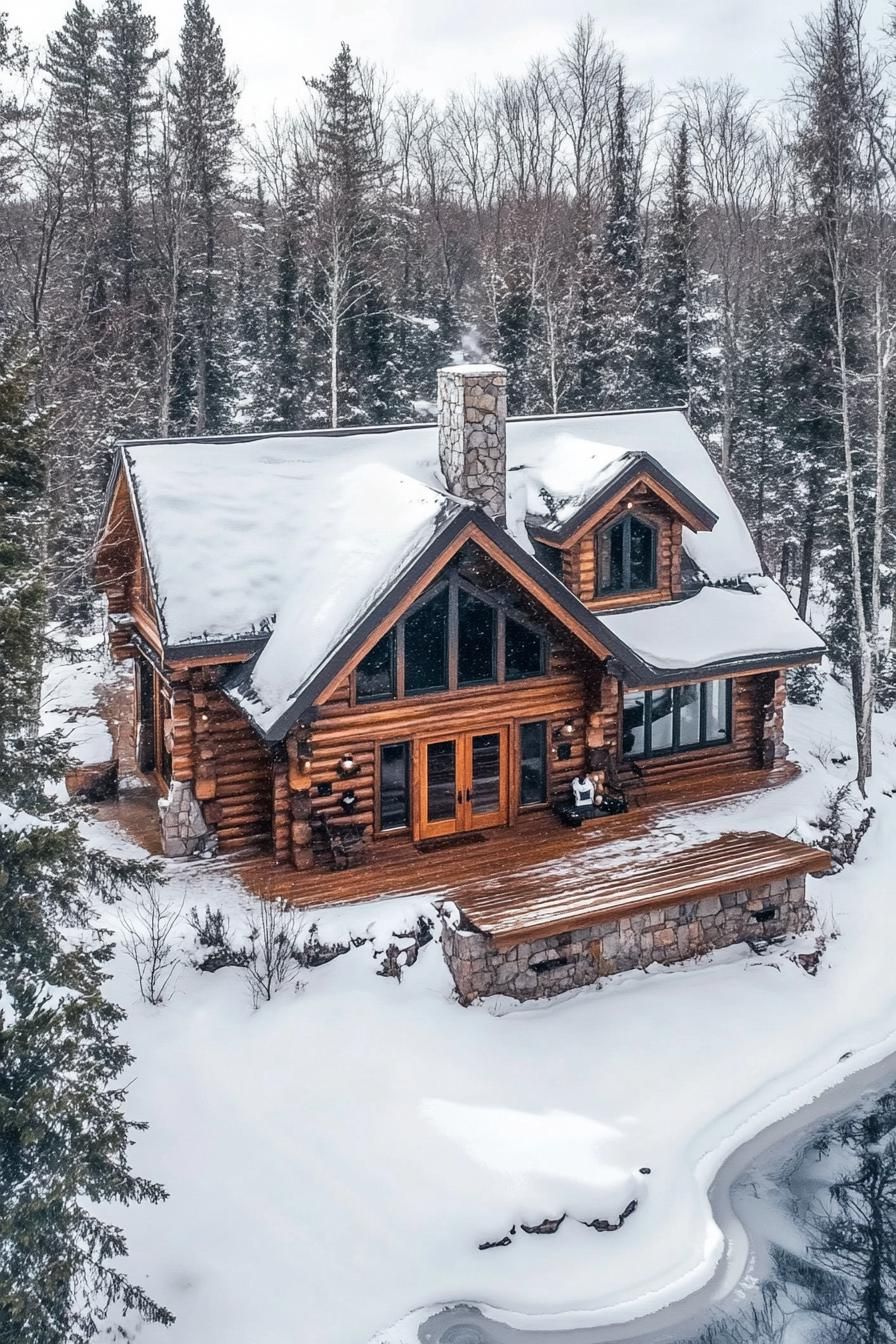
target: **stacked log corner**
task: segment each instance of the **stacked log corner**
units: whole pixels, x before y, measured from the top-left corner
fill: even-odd
[[[216,831],[220,849],[225,852],[249,848],[270,848],[272,839],[272,819],[274,811],[273,770],[270,756],[247,720],[219,689],[224,667],[206,666],[181,672],[171,682],[173,731],[172,752],[172,779],[191,784],[208,826]]]

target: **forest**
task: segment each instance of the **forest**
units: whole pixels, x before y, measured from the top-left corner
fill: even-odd
[[[78,0],[42,49],[29,51],[7,20],[2,31],[0,314],[9,360],[26,360],[47,446],[47,561],[53,614],[75,623],[90,615],[88,561],[99,503],[116,439],[402,422],[431,416],[436,367],[463,352],[507,365],[512,415],[684,405],[744,510],[766,569],[785,583],[802,615],[819,581],[835,663],[852,678],[857,710],[860,782],[870,769],[871,709],[894,696],[893,652],[880,618],[889,601],[893,546],[885,484],[893,437],[891,418],[896,268],[896,94],[893,31],[869,32],[860,0],[834,0],[782,41],[782,100],[763,107],[729,76],[653,89],[634,84],[610,38],[584,17],[558,52],[535,54],[525,75],[459,89],[437,105],[422,92],[392,87],[384,73],[342,44],[328,70],[297,77],[295,106],[248,130],[240,127],[239,80],[207,0],[187,0],[177,51],[160,50],[153,15],[136,0],[111,0],[97,11]]]
[[[828,638],[833,674],[850,687],[856,720],[855,773],[861,793],[870,774],[873,712],[896,701],[896,622],[891,621],[896,543],[889,487],[896,430],[896,9],[884,31],[870,31],[860,0],[829,0],[794,32],[781,34],[783,98],[765,107],[723,72],[657,89],[631,81],[623,52],[585,16],[558,51],[535,53],[523,76],[483,81],[438,101],[392,82],[335,34],[330,69],[297,71],[294,105],[252,128],[241,124],[238,74],[207,0],[186,0],[177,50],[160,49],[154,15],[137,0],[75,1],[58,30],[29,50],[9,16],[0,16],[0,1046],[0,1344],[80,1344],[93,1338],[112,1301],[158,1323],[172,1318],[121,1271],[125,1235],[105,1215],[110,1203],[162,1202],[166,1190],[129,1169],[134,1123],[124,1117],[131,1052],[118,1035],[124,1013],[103,996],[113,949],[102,906],[155,880],[154,867],[95,851],[45,786],[64,771],[65,742],[37,732],[42,665],[49,650],[77,661],[79,633],[98,628],[90,562],[100,504],[117,440],[398,422],[431,419],[436,368],[459,357],[498,359],[508,370],[512,414],[556,414],[671,405],[685,407],[745,514],[766,569]],[[790,697],[815,703],[822,681],[814,669],[791,678]]]

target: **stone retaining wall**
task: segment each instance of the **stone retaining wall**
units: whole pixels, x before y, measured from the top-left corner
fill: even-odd
[[[799,875],[754,888],[605,920],[583,930],[518,943],[508,948],[497,949],[491,937],[443,918],[442,949],[462,1003],[467,1004],[489,995],[503,994],[522,1000],[549,997],[616,973],[657,963],[677,962],[746,940],[765,940],[803,931],[812,922],[805,896],[805,876]]]

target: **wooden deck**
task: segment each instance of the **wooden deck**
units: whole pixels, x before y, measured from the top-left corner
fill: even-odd
[[[799,772],[789,764],[770,772],[748,771],[715,781],[715,789],[704,781],[673,785],[663,794],[654,786],[650,803],[621,815],[600,817],[576,830],[563,827],[552,813],[537,812],[512,828],[480,833],[483,839],[424,853],[403,839],[373,845],[369,864],[351,870],[298,872],[291,866],[275,864],[269,853],[221,857],[213,862],[260,898],[285,899],[300,909],[406,895],[423,895],[454,901],[478,928],[510,941],[520,928],[553,928],[562,912],[563,927],[572,928],[579,913],[593,924],[595,911],[673,902],[684,887],[690,897],[735,890],[795,872],[820,872],[828,866],[828,855],[771,835],[731,834],[734,808],[750,796],[786,783]],[[150,852],[159,853],[156,795],[152,789],[124,790],[119,801],[97,805],[96,812]],[[715,814],[723,839],[704,846],[700,856],[687,819],[695,812]],[[169,861],[187,876],[191,860]]]
[[[376,844],[368,865],[343,872],[317,870],[301,873],[288,866],[276,867],[267,855],[227,863],[249,890],[261,897],[285,899],[301,908],[361,901],[378,897],[424,894],[462,902],[477,891],[498,888],[514,901],[530,893],[542,893],[563,881],[595,881],[616,865],[652,862],[660,853],[681,851],[689,813],[711,811],[718,813],[720,831],[730,830],[733,822],[725,814],[736,803],[753,794],[786,783],[798,773],[795,766],[783,766],[772,772],[752,771],[717,781],[715,791],[703,781],[689,788],[679,785],[663,796],[654,788],[652,802],[621,815],[600,817],[578,829],[565,828],[552,813],[538,812],[511,828],[481,833],[484,839],[424,854],[404,840]]]

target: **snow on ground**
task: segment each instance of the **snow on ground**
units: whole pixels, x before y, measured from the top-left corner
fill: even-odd
[[[400,983],[377,975],[378,951],[432,907],[426,899],[394,899],[303,915],[325,938],[372,937],[254,1010],[242,970],[201,973],[187,964],[193,937],[182,918],[178,938],[182,958],[168,1003],[152,1008],[139,1000],[133,963],[119,954],[109,992],[129,1010],[125,1033],[137,1056],[129,1086],[129,1113],[151,1125],[134,1144],[135,1169],[165,1183],[171,1197],[164,1206],[111,1210],[130,1240],[129,1272],[178,1315],[174,1328],[143,1327],[141,1344],[366,1344],[410,1344],[430,1307],[463,1300],[515,1323],[564,1328],[643,1315],[705,1284],[723,1248],[706,1192],[723,1159],[773,1121],[801,1106],[845,1074],[896,1048],[896,985],[892,972],[892,857],[887,835],[896,811],[887,791],[896,785],[896,714],[877,720],[876,820],[852,869],[809,885],[829,944],[815,979],[780,952],[760,957],[740,947],[682,967],[635,972],[547,1003],[458,1007],[437,944],[427,945]],[[754,799],[675,820],[676,844],[732,828],[766,828],[809,837],[832,789],[850,777],[850,763],[835,764],[850,736],[848,693],[829,680],[822,707],[789,709],[787,732],[806,773],[789,785]],[[252,917],[252,899],[214,862],[170,863],[166,903],[223,908],[236,929]],[[515,1222],[560,1216],[615,1218],[633,1196],[640,1205],[620,1231],[599,1233],[569,1218],[554,1236],[515,1235],[508,1247],[479,1251],[478,1242],[501,1238]],[[114,828],[91,822],[91,835],[107,848],[129,848]],[[126,907],[103,912],[108,921],[134,920]]]

